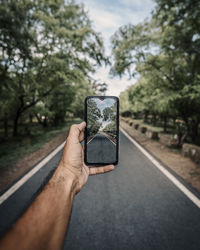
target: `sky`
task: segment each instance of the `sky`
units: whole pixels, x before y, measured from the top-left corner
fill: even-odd
[[[110,1],[102,0],[77,0],[78,3],[83,3],[93,24],[93,28],[94,28],[96,32],[100,32],[103,38],[107,57],[111,55],[111,48],[110,39],[113,34],[118,30],[118,28],[126,24],[130,23],[135,25],[141,22],[146,18],[150,17],[152,11],[155,5],[154,0],[108,0]],[[108,85],[108,90],[106,95],[110,95],[119,96],[120,92],[121,92],[131,85],[136,81],[135,79],[129,80],[127,75],[120,79],[119,77],[111,78],[109,75],[109,66],[99,68],[98,70],[92,77],[100,82],[106,82]]]
[[[96,102],[97,106],[101,111],[101,115],[103,115],[103,112],[104,108],[113,106],[115,101],[116,101],[115,99],[107,98],[106,98],[102,100],[95,98],[94,101]],[[106,121],[103,121],[103,118],[100,118],[99,120],[102,124],[100,129],[102,130],[106,125],[110,123],[110,120]]]
[[[113,105],[115,101],[115,99],[111,98],[113,99],[109,98],[106,98],[102,100],[98,98],[99,99],[95,98],[94,99],[95,103],[96,101],[97,106],[101,111],[102,114],[103,109],[107,107],[109,107]]]

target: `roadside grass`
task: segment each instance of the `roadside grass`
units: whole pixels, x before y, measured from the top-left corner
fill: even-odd
[[[160,124],[158,125],[154,125],[150,123],[146,123],[142,120],[144,119],[131,119],[135,125],[136,123],[139,124],[141,127],[141,125],[145,127],[150,130],[160,133],[169,134],[174,132],[174,129],[170,123],[167,129],[167,132],[165,132],[164,133],[163,128]]]
[[[172,135],[172,136],[181,132],[184,135],[186,131],[186,127],[185,127],[182,125],[178,130],[178,123],[176,127],[172,119],[168,120],[167,129],[167,131],[164,131],[164,126],[162,122],[163,121],[157,121],[156,125],[152,123],[150,119],[149,120],[148,122],[144,122],[144,120],[142,119],[134,119],[129,117],[128,119],[132,121],[134,125],[135,124],[139,124],[141,128],[141,126],[143,126],[147,128],[149,130],[157,132],[160,134],[167,135]],[[190,135],[189,135],[186,137],[184,142],[187,143],[194,144],[198,146],[200,146],[200,125],[198,133],[199,135],[197,139],[196,138],[196,143],[192,142],[192,139]],[[140,132],[140,129],[136,131]],[[180,127],[180,124],[179,125]],[[134,127],[133,128],[134,130]],[[142,133],[141,134],[142,136]]]
[[[30,133],[29,135],[21,135],[15,138],[11,137],[6,140],[7,141],[2,141],[0,144],[0,169],[2,169],[14,164],[16,161],[27,154],[32,153],[38,150],[46,143],[60,134],[63,133],[68,130],[70,126],[74,123],[78,123],[82,121],[78,118],[74,118],[69,120],[69,119],[63,124],[59,126],[55,127],[49,127],[44,129],[37,123],[32,124],[30,128],[29,128],[31,132]]]

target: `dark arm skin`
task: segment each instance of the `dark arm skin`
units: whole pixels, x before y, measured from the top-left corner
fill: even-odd
[[[65,235],[69,220],[73,201],[75,196],[83,187],[86,183],[89,175],[102,174],[113,170],[115,166],[111,165],[100,167],[95,167],[89,168],[84,164],[83,157],[83,149],[80,143],[84,138],[84,130],[86,125],[83,121],[82,124],[72,125],[66,142],[61,160],[57,168],[52,177],[39,195],[32,204],[0,241],[0,249],[9,250],[16,249],[25,250],[46,249],[53,250],[62,249]]]

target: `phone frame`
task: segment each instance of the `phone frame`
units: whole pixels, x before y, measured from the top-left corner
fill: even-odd
[[[116,165],[118,164],[119,156],[119,98],[115,96],[87,96],[85,99],[85,108],[84,119],[86,123],[86,126],[84,136],[84,161],[87,166],[102,166],[109,165],[111,164]],[[91,163],[87,162],[87,142],[86,144],[87,134],[88,134],[87,131],[87,101],[92,98],[98,98],[103,99],[112,98],[116,100],[117,102],[117,133],[116,154],[116,160],[115,162],[103,163]]]

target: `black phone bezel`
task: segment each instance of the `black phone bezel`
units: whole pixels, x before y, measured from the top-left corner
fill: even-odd
[[[118,164],[119,156],[119,98],[115,96],[87,96],[85,99],[85,106],[84,119],[86,123],[86,126],[84,136],[84,161],[87,166],[102,166],[109,165],[111,164],[116,165]],[[90,98],[100,98],[104,99],[108,98],[112,98],[116,99],[117,103],[117,136],[116,153],[116,160],[115,162],[101,163],[91,163],[87,162],[87,145],[86,141],[87,135],[87,103],[88,99],[92,99]]]

